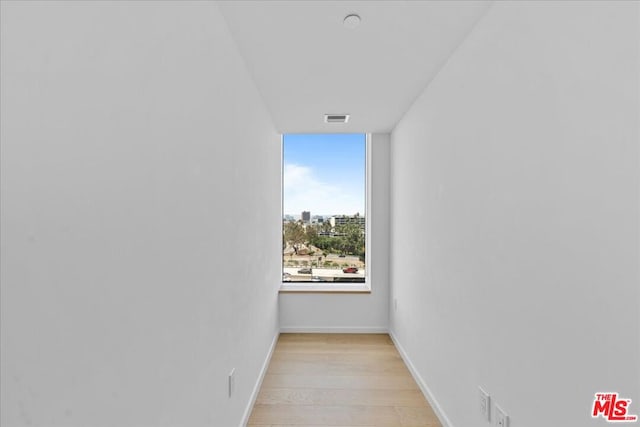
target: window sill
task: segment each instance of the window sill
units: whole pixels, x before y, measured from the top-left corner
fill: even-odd
[[[350,293],[363,294],[371,294],[371,287],[366,283],[331,285],[322,284],[290,283],[283,283],[278,293],[325,293],[346,294]]]

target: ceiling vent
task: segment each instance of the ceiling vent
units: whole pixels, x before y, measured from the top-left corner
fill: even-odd
[[[349,115],[347,114],[325,114],[325,123],[347,123],[349,119]]]

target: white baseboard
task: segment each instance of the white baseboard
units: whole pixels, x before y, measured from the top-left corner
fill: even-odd
[[[431,406],[443,427],[453,427],[453,425],[446,415],[429,388],[418,372],[404,349],[397,339],[393,332],[390,329],[389,334],[411,374],[421,390],[423,394]]]
[[[279,332],[283,333],[345,333],[343,334],[352,333],[366,334],[368,333],[372,334],[387,333],[390,331],[385,327],[281,327]]]
[[[249,401],[243,415],[240,427],[245,427],[248,422],[263,381],[270,363],[277,341],[278,341],[279,333],[276,333],[273,339],[266,357],[261,368],[258,378],[254,387]]]

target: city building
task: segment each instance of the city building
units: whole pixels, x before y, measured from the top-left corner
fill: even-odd
[[[355,223],[359,225],[364,231],[366,223],[364,216],[357,215],[351,216],[341,215],[339,216],[334,216],[330,218],[330,222],[333,228],[337,226],[344,225],[350,223]]]

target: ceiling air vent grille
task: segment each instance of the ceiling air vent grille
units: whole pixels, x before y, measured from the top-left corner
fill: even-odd
[[[325,123],[347,123],[349,119],[349,115],[347,114],[325,114]]]

